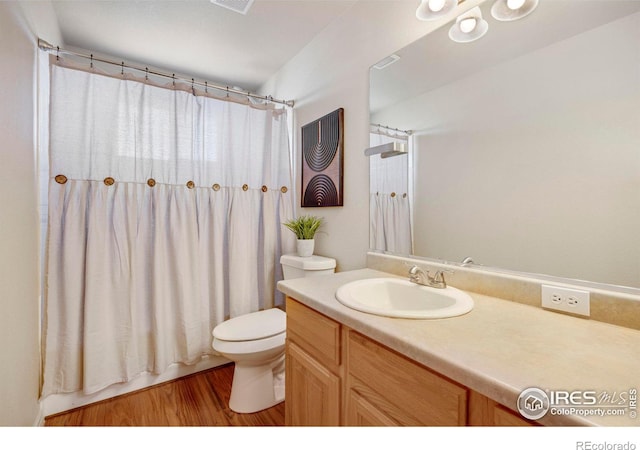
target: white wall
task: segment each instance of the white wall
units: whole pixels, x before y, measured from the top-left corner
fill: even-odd
[[[262,87],[261,91],[279,98],[294,99],[296,103],[295,112],[296,187],[299,206],[300,188],[300,127],[340,107],[345,109],[344,207],[310,208],[298,208],[298,214],[312,214],[324,217],[327,223],[323,229],[326,233],[317,236],[315,253],[336,258],[339,271],[366,267],[366,253],[369,247],[369,204],[368,200],[369,164],[363,153],[369,146],[369,67],[390,54],[436,28],[453,16],[439,22],[420,22],[414,17],[418,2],[413,0],[361,0],[332,23]],[[458,10],[466,10],[478,4],[479,0],[468,0]]]
[[[414,126],[419,117],[427,133],[417,138],[415,237],[416,254],[457,261],[471,255],[477,263],[523,271],[623,285],[640,287],[640,190],[640,82],[640,13],[629,16],[475,74],[398,105],[375,117],[383,122],[392,116],[402,126]]]
[[[0,373],[0,426],[25,426],[37,424],[39,420],[39,383],[40,365],[39,342],[40,334],[39,303],[39,230],[35,120],[36,108],[37,46],[36,27],[55,33],[55,27],[49,28],[48,14],[50,5],[26,5],[11,1],[0,3],[0,59],[2,66],[0,73],[0,328],[0,353],[2,359]]]

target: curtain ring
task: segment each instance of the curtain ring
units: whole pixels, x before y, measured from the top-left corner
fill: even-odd
[[[396,193],[394,192],[393,193],[392,191],[391,196],[393,199],[396,195]]]
[[[263,193],[266,193],[268,190],[267,186],[263,185],[261,189]]]
[[[205,81],[205,93],[208,93],[208,83],[209,82]]]
[[[175,74],[172,74],[172,81],[174,87],[175,85]]]
[[[104,184],[107,186],[112,186],[115,182],[114,178],[110,177],[108,177],[104,179]]]
[[[196,95],[194,87],[194,78],[192,78],[192,92],[193,96],[197,96]]]
[[[124,61],[122,61],[121,64],[121,75],[124,75]]]
[[[152,178],[151,178],[147,180],[147,184],[148,186],[153,188],[156,185],[156,181]]]
[[[405,192],[403,195],[403,198],[406,198],[407,196],[407,195]]]
[[[218,191],[219,191],[221,187],[219,187],[221,186],[217,183],[212,186],[212,189],[217,192]]]
[[[57,46],[56,56],[56,60],[59,61],[59,54],[60,48],[61,47]]]
[[[148,81],[148,74],[149,70],[148,67],[145,67],[145,80]]]
[[[56,182],[60,184],[64,184],[68,181],[67,177],[61,174],[59,174],[54,178]]]
[[[192,181],[188,181],[186,184],[186,185],[189,189],[193,189],[195,187],[195,183]]]
[[[90,57],[91,58],[90,67],[93,68],[93,54],[91,54]]]
[[[288,189],[286,186],[282,186],[280,190],[281,190],[282,193],[287,193]]]
[[[244,191],[247,191],[249,188],[250,187],[246,184],[245,183],[242,187],[243,192]]]
[[[229,95],[229,88],[230,87],[226,86],[226,96],[228,99]]]

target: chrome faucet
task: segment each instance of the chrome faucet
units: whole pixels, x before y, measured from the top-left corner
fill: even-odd
[[[431,287],[436,288],[443,289],[447,287],[446,281],[443,273],[453,273],[453,271],[447,270],[437,270],[432,277],[429,271],[424,271],[414,264],[409,270],[409,281],[417,284]]]

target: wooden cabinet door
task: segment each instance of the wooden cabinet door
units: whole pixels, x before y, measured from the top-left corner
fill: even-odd
[[[340,378],[323,366],[293,342],[289,341],[287,345],[286,362],[286,384],[285,420],[287,425],[298,426],[338,426],[340,422]]]
[[[394,420],[373,404],[353,390],[349,390],[348,397],[346,404],[346,426],[397,426],[400,424]]]
[[[469,425],[476,426],[497,426],[501,427],[510,426],[538,426],[539,424],[533,421],[527,420],[516,413],[508,409],[485,396],[471,390],[469,400]]]
[[[493,425],[501,427],[510,426],[532,426],[536,425],[533,422],[525,420],[525,419],[515,413],[508,410],[500,405],[496,405],[493,414]]]

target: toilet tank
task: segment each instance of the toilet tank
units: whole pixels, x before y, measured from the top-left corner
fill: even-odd
[[[334,273],[336,265],[335,259],[316,255],[313,255],[309,257],[300,257],[295,254],[290,254],[288,255],[282,255],[280,261],[282,265],[284,279],[290,279],[327,274]]]

